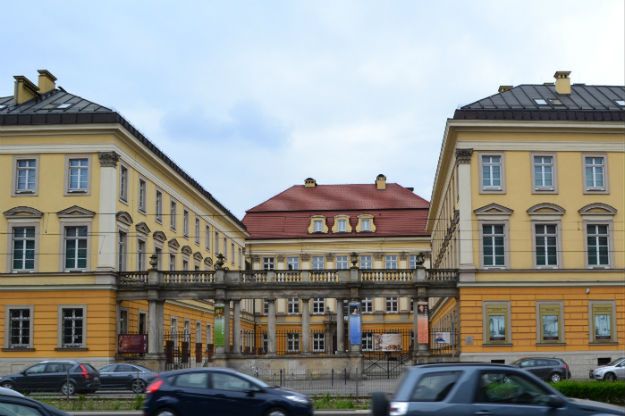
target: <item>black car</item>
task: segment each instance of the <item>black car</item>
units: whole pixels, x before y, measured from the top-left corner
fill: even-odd
[[[5,394],[4,392],[0,392],[0,415],[5,416],[70,416],[70,415],[53,407],[19,395],[11,394]]]
[[[87,363],[70,360],[55,360],[53,361],[44,361],[33,365],[18,373],[6,376],[0,377],[0,386],[17,390],[21,392],[50,391],[58,391],[65,395],[72,395],[79,391],[85,393],[94,392],[100,387],[99,373],[94,367]]]
[[[139,394],[144,392],[147,385],[158,375],[151,370],[136,364],[122,363],[113,363],[99,369],[100,377],[101,389],[105,390],[110,389],[117,389],[130,390],[135,393]]]
[[[235,416],[312,416],[313,411],[312,401],[306,396],[297,392],[270,386],[255,378],[226,368],[197,368],[162,373],[148,386],[144,407],[144,416],[202,416],[209,414]]]
[[[532,373],[538,377],[546,381],[554,382],[554,383],[571,377],[571,373],[568,365],[564,360],[557,358],[529,357],[527,358],[522,358],[512,363],[511,365],[521,368]]]
[[[515,367],[503,365],[474,363],[426,364],[409,368],[397,388],[390,402],[384,393],[374,393],[371,404],[373,416],[467,416],[472,415],[507,416],[549,415],[568,416],[586,416],[625,415],[625,409],[620,407],[593,401],[567,398],[551,386],[530,373]]]

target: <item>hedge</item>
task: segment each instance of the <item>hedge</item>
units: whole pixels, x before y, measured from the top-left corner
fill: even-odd
[[[592,400],[620,405],[625,405],[625,382],[608,382],[587,380],[587,381],[564,380],[557,383],[553,383],[552,386],[568,397]]]

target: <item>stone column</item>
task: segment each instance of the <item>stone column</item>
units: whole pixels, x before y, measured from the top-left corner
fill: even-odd
[[[230,301],[226,300],[224,303],[224,353],[230,353],[231,349],[230,348],[230,338],[231,334],[230,327]]]
[[[474,269],[473,258],[473,233],[471,195],[472,190],[471,175],[471,164],[473,149],[456,149],[456,157],[458,185],[459,228],[460,269],[465,268]]]
[[[344,344],[344,316],[343,303],[343,299],[336,299],[336,309],[337,331],[337,349],[338,353],[344,353],[345,349]]]
[[[421,327],[421,329],[425,331],[425,334],[421,334],[425,339],[426,342],[422,343],[418,343],[418,349],[421,354],[429,354],[430,347],[429,342],[429,304],[428,300],[429,300],[427,296],[419,296],[418,302],[418,306],[420,305],[424,307],[425,317],[424,316],[425,324],[425,328]]]
[[[118,191],[117,186],[118,180],[116,167],[119,160],[119,155],[113,151],[99,153],[100,170],[99,197],[99,203],[98,228],[99,228],[97,266],[97,270],[113,270],[117,268],[116,249],[116,204],[118,196]]]
[[[234,300],[234,311],[233,334],[233,351],[236,355],[241,353],[241,300]]]
[[[413,305],[413,321],[412,325],[413,337],[414,338],[412,348],[414,354],[418,353],[419,349],[418,348],[418,299],[419,298],[415,297],[411,299],[411,301]]]
[[[164,333],[163,329],[164,311],[164,301],[160,300],[148,300],[148,354],[156,356],[162,355],[164,352]]]
[[[310,321],[309,302],[309,298],[302,298],[302,333],[303,353],[306,354],[310,352]]]
[[[275,299],[267,299],[268,305],[268,318],[267,322],[268,338],[268,352],[271,356],[276,353],[276,318]]]

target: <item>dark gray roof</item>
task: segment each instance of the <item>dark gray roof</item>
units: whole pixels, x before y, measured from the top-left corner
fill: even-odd
[[[528,85],[517,86],[507,91],[490,96],[464,106],[455,111],[454,119],[484,119],[507,120],[560,120],[583,121],[625,121],[625,107],[617,102],[625,100],[625,86],[607,86],[576,84],[571,85],[571,94],[560,94],[556,92],[554,84]]]
[[[62,87],[16,106],[14,96],[6,97],[0,97],[0,126],[19,125],[39,125],[114,124],[120,124],[142,143],[154,154],[162,160],[215,205],[229,218],[245,231],[245,225],[196,181],[159,149],[140,132],[118,113],[109,108],[103,106],[67,92]],[[64,107],[60,104],[72,104]]]

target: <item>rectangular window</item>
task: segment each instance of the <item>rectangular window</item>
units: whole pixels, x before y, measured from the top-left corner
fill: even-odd
[[[177,207],[176,202],[172,200],[170,203],[170,225],[171,229],[175,231],[177,227]]]
[[[398,260],[397,255],[386,255],[385,258],[385,268],[388,269],[397,269],[398,267]]]
[[[35,268],[35,227],[14,227],[12,235],[12,271],[33,271]]]
[[[500,155],[481,155],[482,190],[491,191],[493,190],[498,191],[502,189],[502,163]]]
[[[137,240],[137,270],[142,271],[146,270],[145,269],[146,257],[146,242],[143,240]]]
[[[287,257],[287,269],[290,270],[299,270],[299,258],[297,257]]]
[[[128,170],[124,165],[120,165],[120,199],[124,201],[128,201]]]
[[[584,163],[585,189],[588,191],[603,191],[606,189],[605,182],[605,157],[601,156],[584,156]]]
[[[142,212],[146,212],[146,203],[147,185],[146,181],[142,179],[139,179],[139,184],[138,205],[138,209]]]
[[[372,269],[372,256],[370,255],[363,255],[361,256],[360,257],[360,268],[366,270]]]
[[[371,220],[368,218],[362,218],[361,221],[361,226],[360,228],[362,232],[367,232],[371,231]]]
[[[365,298],[361,300],[361,309],[362,313],[372,313],[373,311],[373,302],[372,298]]]
[[[84,347],[85,314],[84,308],[67,308],[63,307],[61,310],[61,347],[66,348]]]
[[[119,312],[119,334],[127,334],[128,332],[128,311],[125,309],[120,309]]]
[[[313,336],[313,352],[325,352],[325,333],[314,333]]]
[[[398,312],[398,298],[396,297],[386,297],[385,302],[386,300],[386,312],[389,313],[394,313]]]
[[[564,326],[562,321],[563,317],[562,310],[562,304],[554,302],[539,302],[537,305],[539,322],[538,323],[538,338],[540,343],[559,343],[563,342],[563,330]]]
[[[119,231],[118,236],[118,271],[125,271],[127,268],[127,233],[123,232],[124,231]]]
[[[194,230],[195,240],[194,240],[196,244],[199,244],[200,242],[200,219],[196,217],[195,220],[195,225]]]
[[[535,155],[533,158],[533,168],[534,186],[534,190],[539,191],[551,191],[555,189],[554,182],[554,157],[549,155]]]
[[[234,243],[231,243],[230,248],[231,259],[230,263],[234,265],[235,263],[235,248]]]
[[[205,246],[206,250],[209,250],[211,245],[210,242],[211,236],[211,232],[210,227],[211,226],[207,225],[205,227]]]
[[[604,267],[609,266],[610,262],[609,253],[609,232],[607,224],[587,224],[586,229],[587,251],[587,261],[589,266],[593,267]]]
[[[156,268],[159,270],[163,269],[162,268],[162,248],[158,247],[155,247],[154,251],[157,259],[157,264]]]
[[[287,352],[299,352],[300,348],[299,341],[299,333],[287,333]]]
[[[364,351],[373,351],[373,333],[369,332],[364,332],[363,334],[362,332],[361,345],[361,350]]]
[[[183,271],[188,271],[189,269],[189,261],[187,259],[183,259],[182,265],[183,267],[182,266]]]
[[[345,270],[349,268],[348,256],[337,256],[336,259],[336,269],[341,270]]]
[[[557,224],[535,224],[535,238],[536,260],[536,266],[553,267],[558,267],[557,238]]]
[[[269,313],[269,301],[265,300],[263,300],[263,313],[266,315],[270,314]]]
[[[288,301],[288,313],[291,314],[297,314],[300,312],[299,309],[299,299],[297,298],[289,298]]]
[[[8,331],[8,348],[28,348],[32,347],[31,340],[32,318],[32,308],[15,308],[8,310],[9,326]]]
[[[64,260],[65,270],[83,270],[87,268],[87,262],[88,230],[88,226],[66,226],[64,229]]]
[[[176,255],[172,253],[169,256],[169,270],[171,271],[175,271],[176,269]]]
[[[495,343],[510,343],[509,318],[509,304],[506,302],[484,302],[484,321],[483,325],[484,331],[484,344]]]
[[[347,220],[345,219],[339,219],[337,224],[338,228],[338,232],[346,232],[347,230]]]
[[[88,158],[68,159],[68,192],[73,193],[87,192],[89,183],[89,162]]]
[[[187,210],[183,210],[183,233],[184,237],[188,237],[189,235],[189,213]]]
[[[313,223],[313,232],[323,232],[323,220],[319,219],[315,219]]]
[[[501,267],[505,266],[505,248],[504,244],[505,240],[504,229],[504,224],[482,224],[482,239],[483,261],[483,266],[488,267]]]
[[[313,256],[312,259],[312,269],[315,270],[323,270],[325,267],[325,257],[323,256]]]
[[[15,193],[35,193],[37,186],[37,159],[18,159],[16,162],[16,174]]]
[[[313,298],[313,314],[321,314],[325,313],[325,302],[324,298]]]
[[[275,266],[274,259],[273,257],[263,257],[263,270],[269,271],[270,270],[275,270]]]
[[[615,332],[616,326],[614,311],[614,302],[606,302],[590,301],[590,312],[591,342],[599,343],[604,342],[616,342],[616,334]]]
[[[163,197],[162,192],[161,192],[157,190],[155,196],[155,218],[156,222],[161,223],[162,223],[163,207]]]
[[[196,343],[198,344],[202,343],[202,323],[199,321],[197,321],[196,324]]]
[[[214,236],[215,239],[214,240],[215,246],[214,251],[215,249],[215,254],[219,254],[220,250],[220,245],[219,243],[220,235],[218,231],[215,231]]]
[[[146,334],[147,332],[147,314],[144,312],[139,312],[138,317],[138,333],[141,334]]]

